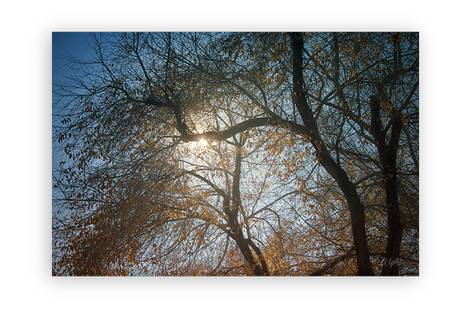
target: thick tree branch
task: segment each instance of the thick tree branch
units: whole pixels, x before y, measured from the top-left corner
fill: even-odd
[[[386,144],[385,135],[381,128],[380,104],[377,96],[371,96],[371,114],[372,132],[377,144],[381,165],[383,169],[386,195],[386,201],[388,221],[388,238],[386,250],[386,258],[394,260],[399,257],[403,231],[403,227],[399,205],[398,192],[398,186],[396,164],[397,154],[402,126],[401,116],[399,112],[395,114],[390,122],[392,130],[390,141],[388,145]],[[382,271],[382,275],[398,275],[398,265],[385,265]]]
[[[230,127],[227,129],[219,132],[215,131],[206,132],[199,134],[190,134],[185,131],[181,133],[180,139],[185,142],[199,141],[203,139],[209,140],[213,140],[222,141],[231,137],[237,134],[253,128],[261,127],[274,126],[279,126],[286,129],[301,135],[306,135],[307,131],[305,127],[294,123],[290,121],[279,118],[275,119],[268,117],[264,118],[259,118],[249,119]]]
[[[317,157],[322,165],[331,176],[335,179],[345,196],[350,211],[354,243],[356,250],[358,267],[360,275],[373,275],[373,271],[369,256],[365,224],[365,210],[358,196],[355,185],[350,181],[345,171],[334,161],[329,152],[319,133],[315,119],[306,98],[303,88],[302,62],[303,42],[302,34],[293,33],[291,34],[293,57],[293,100],[297,108],[308,131],[308,135],[310,136],[317,154]]]

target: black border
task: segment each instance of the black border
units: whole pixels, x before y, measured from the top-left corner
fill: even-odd
[[[28,47],[28,136],[28,183],[27,300],[110,300],[114,299],[201,300],[341,300],[403,300],[410,299],[439,300],[438,213],[438,35],[439,16],[438,12],[408,13],[305,13],[301,12],[277,13],[110,13],[29,12],[27,17]],[[392,30],[420,32],[421,46],[421,102],[423,110],[421,128],[421,171],[423,175],[421,190],[421,212],[420,276],[400,278],[348,278],[342,277],[326,278],[280,277],[263,278],[159,277],[96,278],[92,277],[52,277],[50,260],[51,230],[51,195],[49,169],[51,154],[50,134],[51,122],[51,32],[56,31],[85,31],[184,30],[188,29],[221,31],[249,30],[282,31],[290,30],[341,31],[387,31]]]

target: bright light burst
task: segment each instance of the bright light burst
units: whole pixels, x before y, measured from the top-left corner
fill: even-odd
[[[200,139],[198,143],[199,146],[201,147],[205,147],[208,143],[206,139]]]

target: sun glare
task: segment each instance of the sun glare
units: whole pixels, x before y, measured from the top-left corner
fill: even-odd
[[[200,147],[203,147],[207,145],[207,141],[204,139],[200,139],[198,143]]]
[[[199,139],[201,140],[191,142],[187,144],[190,147],[188,148],[196,149],[200,149],[200,150],[208,146],[208,143],[206,139]]]

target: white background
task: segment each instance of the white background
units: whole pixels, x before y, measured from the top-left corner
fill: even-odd
[[[157,1],[153,0],[105,1],[86,0],[70,1],[30,0],[4,1],[0,6],[1,40],[0,61],[1,65],[0,144],[2,153],[0,171],[0,318],[7,320],[198,320],[235,320],[235,314],[239,320],[354,320],[369,319],[373,321],[384,320],[442,320],[444,316],[458,315],[459,256],[458,241],[460,223],[459,198],[459,174],[458,132],[460,117],[459,88],[459,57],[460,47],[458,34],[460,30],[456,1],[408,1],[396,0],[374,1],[337,0],[329,1],[258,1],[242,0],[220,1]],[[27,153],[27,11],[298,11],[331,11],[337,11],[439,11],[439,63],[440,69],[439,98],[439,211],[440,301],[430,301],[250,301],[232,302],[239,307],[237,313],[229,313],[230,302],[217,301],[27,301]],[[423,173],[436,179],[436,173]],[[19,243],[11,247],[11,239]],[[360,314],[356,315],[356,307],[360,310]]]

